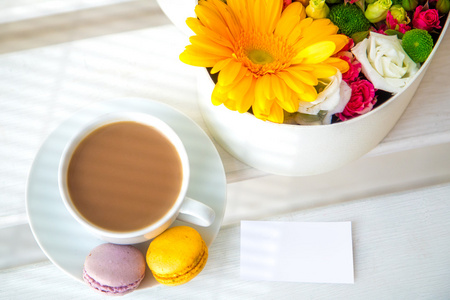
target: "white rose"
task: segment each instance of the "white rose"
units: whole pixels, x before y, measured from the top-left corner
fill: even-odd
[[[351,50],[362,66],[362,71],[369,81],[371,81],[375,88],[393,93],[397,93],[407,84],[410,79],[419,70],[419,64],[417,64],[406,54],[401,45],[401,40],[398,39],[396,35],[388,36],[372,32],[369,37],[360,42]]]
[[[347,104],[351,96],[351,89],[346,82],[342,80],[342,74],[338,71],[334,76],[324,79],[318,80],[326,86],[318,95],[317,99],[312,102],[300,101],[298,113],[316,116],[320,119],[319,112],[321,111],[326,113],[321,121],[311,122],[306,118],[302,117],[301,115],[296,118],[297,123],[304,125],[319,124],[330,124],[332,116],[336,113],[342,112]]]

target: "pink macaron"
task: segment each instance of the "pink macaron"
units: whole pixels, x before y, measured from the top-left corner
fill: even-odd
[[[128,245],[119,245],[107,243],[98,246],[92,250],[85,260],[83,274],[83,278],[86,283],[97,291],[107,295],[124,295],[134,290],[138,287],[145,275],[145,271],[146,265],[144,256],[139,250],[132,246]]]

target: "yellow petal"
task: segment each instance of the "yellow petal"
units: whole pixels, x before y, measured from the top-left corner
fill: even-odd
[[[289,90],[290,90],[284,81],[279,78],[276,76],[274,76],[272,82],[272,88],[274,92],[276,98],[278,102],[284,102],[291,94],[289,93],[288,95]]]
[[[195,66],[204,67],[211,67],[215,65],[219,61],[223,60],[223,57],[221,57],[207,53],[197,49],[193,48],[192,45],[188,45],[185,50],[181,53],[179,57],[181,61],[187,64]]]
[[[302,63],[307,64],[314,64],[319,63],[330,57],[330,56],[334,51],[336,47],[334,43],[329,41],[322,41],[308,47],[299,52],[295,58],[303,58]]]
[[[264,94],[264,95],[267,99],[271,99],[275,98],[275,95],[271,83],[272,79],[271,78],[275,75],[266,74],[266,75],[259,78],[259,81],[261,81],[261,84],[263,88]]]
[[[242,78],[230,91],[228,94],[228,98],[235,101],[239,102],[241,101],[243,96],[247,93],[252,83],[252,80],[253,76],[249,74],[248,74]]]
[[[204,49],[196,45],[192,45],[192,44],[186,46],[184,52],[188,55],[199,57],[212,58],[216,58],[219,60],[224,59],[230,57],[228,56],[218,55],[204,50]]]
[[[270,1],[264,1],[266,2],[264,6],[265,7],[266,7],[265,21],[263,25],[262,32],[271,33],[273,33],[278,23],[281,16],[282,8],[283,4],[282,1],[274,1],[268,0]]]
[[[272,105],[274,104],[274,100],[268,100],[264,98],[256,98],[255,96],[255,100],[252,106],[253,112],[253,113],[257,118],[265,121],[269,117],[271,110]]]
[[[249,19],[247,15],[248,13],[247,1],[237,0],[227,0],[227,4],[232,12],[236,17],[242,27],[243,30],[248,30],[250,26],[249,23]]]
[[[279,98],[276,98],[276,103],[284,110],[291,113],[298,111],[299,105],[298,97],[294,97],[295,92],[294,94],[291,89],[287,88],[282,102]]]
[[[334,31],[335,34],[338,30],[337,26],[336,26],[332,23],[330,19],[326,18],[321,19],[314,20],[314,22],[312,23],[310,28],[313,30],[320,30],[324,28],[324,27],[328,27],[328,25],[331,25],[335,28]]]
[[[275,100],[278,104],[280,106],[285,110],[289,112],[294,112],[298,110],[299,103],[294,101],[293,92],[291,88],[281,79],[276,77],[277,76],[273,76],[272,85],[275,95]]]
[[[282,108],[276,103],[274,103],[271,108],[270,114],[267,119],[269,121],[276,123],[283,123],[284,119],[284,113]]]
[[[244,72],[245,73],[240,75],[244,75],[247,70],[246,69],[241,63],[234,60],[231,60],[219,73],[218,79],[218,83],[223,86],[225,86],[229,85],[234,81],[235,81],[240,73],[240,72]]]
[[[311,86],[305,85],[304,93],[298,95],[303,101],[312,102],[316,100],[317,98],[317,92],[315,88]]]
[[[195,18],[189,18],[186,20],[186,24],[193,30],[195,34],[208,37],[208,38],[212,40],[216,43],[226,47],[232,48],[233,46],[231,42],[232,41],[234,41],[234,38],[224,37],[222,36],[218,33],[202,25],[199,19]]]
[[[226,94],[222,91],[220,86],[216,84],[213,90],[211,98],[213,105],[215,105],[217,106],[223,103],[227,100]]]
[[[273,80],[272,82],[272,86],[274,86],[275,85],[278,89],[281,85],[280,80],[284,83],[291,89],[297,93],[301,94],[305,93],[305,84],[298,80],[292,75],[286,71],[282,72],[278,72],[276,76],[273,77],[278,77],[278,80]],[[277,95],[276,92],[275,95]]]
[[[255,92],[256,80],[252,75],[252,81],[247,93],[243,96],[237,104],[237,109],[240,113],[244,113],[248,111],[253,104],[255,99]]]
[[[261,28],[263,19],[261,15],[262,11],[261,4],[260,0],[254,0],[252,1],[248,1],[248,7],[249,17],[255,29],[256,28]]]
[[[229,99],[227,100],[223,103],[224,105],[224,106],[233,111],[236,111],[237,109],[236,102],[232,100]]]
[[[195,34],[199,34],[202,32],[201,28],[203,25],[202,26],[200,22],[197,18],[189,17],[186,20],[186,24]]]
[[[229,6],[224,3],[223,1],[219,0],[208,0],[210,1],[205,1],[205,3],[211,3],[211,4],[222,18],[223,20],[226,24],[229,30],[229,33],[228,38],[231,39],[235,36],[237,36],[240,32],[240,26],[239,22],[235,17],[232,12]]]
[[[317,95],[316,97],[312,97],[312,95],[308,93],[303,94],[299,95],[298,94],[299,100],[299,101],[312,102],[316,100],[317,99]]]
[[[288,37],[294,28],[293,24],[299,23],[301,19],[302,11],[304,11],[304,7],[298,2],[294,2],[287,7],[282,13],[274,33],[279,36]]]
[[[335,51],[331,54],[333,55],[340,51],[342,48],[348,44],[349,38],[346,36],[342,34],[338,34],[340,35],[333,35],[326,38],[326,40],[331,41],[334,43],[335,43],[336,47]]]
[[[344,73],[348,71],[349,70],[349,66],[347,62],[339,58],[334,57],[330,57],[323,62],[339,69],[341,73]]]
[[[215,11],[208,7],[200,4],[195,7],[195,12],[197,16],[200,20],[203,25],[208,28],[215,32],[216,32],[223,36],[228,36],[227,28],[226,24],[220,15]]]
[[[309,18],[302,19],[300,22],[301,28],[302,30],[309,27],[314,21],[313,19],[308,17]]]
[[[314,101],[317,97],[317,92],[313,86],[307,85],[300,81],[295,79],[292,75],[286,72],[279,72],[277,75],[295,92],[304,99],[309,102]]]
[[[297,79],[308,85],[314,86],[318,84],[318,82],[317,77],[316,77],[312,74],[308,72],[306,72],[300,68],[293,66],[295,67],[290,67],[285,70],[292,75]]]
[[[327,19],[318,19],[320,20],[315,20],[309,24],[309,25],[302,29],[303,31],[303,36],[294,46],[295,49],[302,49],[321,41],[324,41],[328,37],[336,34],[339,28],[333,24]]]
[[[221,45],[216,43],[208,38],[204,36],[191,36],[189,39],[192,45],[201,49],[206,52],[219,56],[230,57],[232,56],[233,52],[229,47],[225,47]]]
[[[314,70],[311,70],[311,74],[312,74],[317,78],[327,78],[335,75],[337,71],[337,68],[332,65],[324,64],[326,63],[323,63],[319,64],[309,65]]]
[[[235,59],[231,58],[227,58],[229,59],[225,59],[218,62],[214,65],[210,72],[212,74],[214,74],[220,71],[229,63]]]
[[[303,33],[301,24],[300,23],[296,25],[287,37],[287,44],[292,45],[296,43],[301,38]]]
[[[305,65],[299,64],[301,65],[293,65],[290,67],[295,67],[296,69],[308,72],[312,71],[314,69],[313,66],[315,65]]]
[[[274,97],[268,97],[266,91],[271,90],[272,90],[270,84],[270,75],[266,75],[257,79],[255,85],[255,98],[262,99],[271,99]]]

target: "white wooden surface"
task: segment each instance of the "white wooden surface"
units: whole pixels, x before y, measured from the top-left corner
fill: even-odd
[[[352,221],[355,284],[315,284],[255,281],[247,281],[239,279],[239,254],[240,236],[239,225],[225,226],[209,250],[210,255],[207,265],[200,275],[187,284],[176,287],[159,286],[149,290],[137,291],[125,297],[132,299],[431,299],[447,299],[450,294],[450,226],[450,184],[424,189],[394,194],[376,198],[369,198],[323,208],[296,212],[269,219],[279,221]],[[3,299],[98,299],[103,298],[90,290],[87,286],[68,277],[49,262],[0,271],[1,280],[0,293]]]
[[[98,7],[103,7],[125,2],[129,2],[133,0],[67,0],[63,1],[53,0],[16,0],[12,1],[0,1],[0,23],[7,23],[34,18],[44,17],[59,14],[66,13]]]
[[[228,200],[223,229],[211,249],[211,257],[205,271],[189,285],[170,289],[163,287],[147,292],[132,293],[133,297],[163,299],[218,298],[258,298],[263,293],[267,299],[320,299],[348,295],[354,298],[391,299],[446,299],[450,292],[444,282],[449,282],[448,242],[450,163],[450,111],[449,58],[446,54],[450,46],[450,38],[447,34],[410,105],[397,125],[380,145],[361,159],[341,169],[322,175],[296,178],[268,175],[242,164],[217,146],[226,170],[228,185]],[[197,106],[193,68],[180,63],[177,57],[187,43],[187,38],[168,22],[153,0],[124,3],[67,14],[62,14],[0,25],[0,281],[0,299],[98,298],[48,262],[33,239],[25,214],[25,194],[28,171],[39,147],[48,135],[66,118],[89,104],[123,96],[146,97],[169,104],[186,114],[206,130]],[[267,218],[282,213],[282,220],[299,220],[322,221],[349,220],[354,222],[356,285],[348,286],[247,282],[238,279],[238,222],[243,219]],[[401,193],[417,188],[421,191],[382,197],[390,193]]]

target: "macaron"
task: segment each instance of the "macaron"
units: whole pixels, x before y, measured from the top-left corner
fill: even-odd
[[[203,269],[207,261],[208,255],[208,249],[200,234],[193,228],[186,226],[177,226],[167,230],[155,238],[150,244],[146,256],[147,263],[155,279],[162,284],[172,286],[180,285],[189,281],[199,274]]]
[[[146,264],[144,255],[135,247],[128,245],[121,245],[106,243],[98,246],[92,250],[85,260],[83,274],[84,281],[91,287],[97,291],[105,295],[123,295],[133,291],[138,287],[145,275]]]

